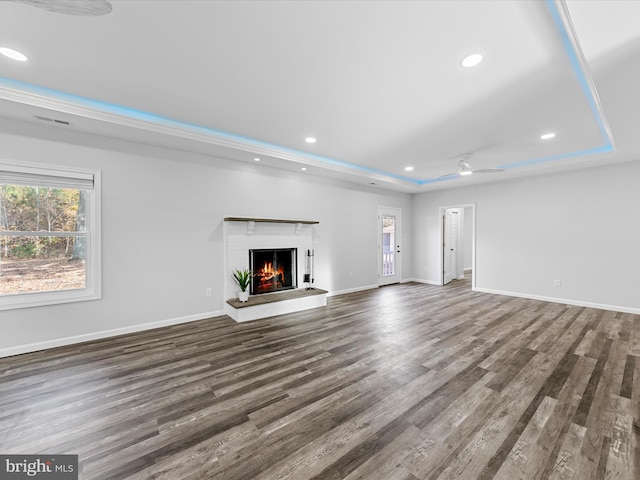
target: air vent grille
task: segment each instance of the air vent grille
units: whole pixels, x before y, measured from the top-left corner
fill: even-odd
[[[62,125],[66,125],[68,126],[72,124],[69,121],[47,117],[36,115],[34,117],[39,120]]]

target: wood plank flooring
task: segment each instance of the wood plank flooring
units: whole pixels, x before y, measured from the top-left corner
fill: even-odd
[[[464,279],[443,287],[407,283],[328,299],[328,307],[241,324],[222,317],[0,360],[0,453],[78,453],[82,480],[168,479],[281,480],[417,480],[566,480],[639,480],[640,472],[640,316],[474,292]]]

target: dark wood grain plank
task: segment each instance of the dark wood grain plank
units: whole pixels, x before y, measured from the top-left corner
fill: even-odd
[[[623,378],[621,387],[620,392],[620,396],[630,399],[632,398],[633,381],[636,362],[636,357],[632,355],[627,355],[625,365]]]

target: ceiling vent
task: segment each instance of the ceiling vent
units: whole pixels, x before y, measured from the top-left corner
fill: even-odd
[[[71,124],[69,121],[58,119],[47,117],[36,115],[34,117],[39,120],[57,124],[70,126]]]

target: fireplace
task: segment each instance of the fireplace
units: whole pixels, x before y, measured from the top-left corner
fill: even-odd
[[[250,267],[253,277],[250,289],[251,295],[275,292],[297,288],[297,248],[282,248],[280,249],[253,249],[249,250]]]

